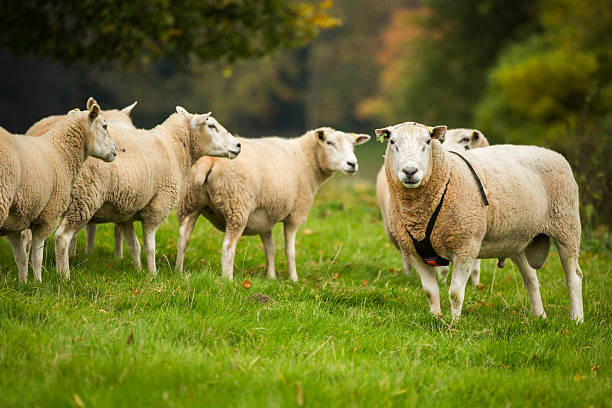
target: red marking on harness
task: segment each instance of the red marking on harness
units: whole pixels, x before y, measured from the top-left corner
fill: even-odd
[[[424,262],[429,265],[434,266],[439,266],[437,262],[434,260],[425,260]]]

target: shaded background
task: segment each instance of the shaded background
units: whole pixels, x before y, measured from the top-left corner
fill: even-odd
[[[247,137],[271,135],[296,136],[311,128],[326,124],[344,130],[373,134],[374,128],[409,120],[452,127],[476,127],[483,131],[491,143],[522,143],[548,147],[564,153],[572,165],[581,189],[581,212],[585,227],[612,225],[612,2],[605,0],[518,0],[511,2],[500,0],[388,0],[378,1],[358,0],[312,1],[324,11],[318,14],[307,8],[300,10],[312,17],[306,22],[316,29],[303,33],[303,18],[294,42],[295,19],[290,15],[272,14],[282,2],[270,0],[265,2],[271,8],[255,18],[239,14],[217,15],[222,4],[251,2],[200,2],[216,9],[192,15],[188,12],[160,28],[151,23],[153,33],[168,33],[144,54],[139,47],[129,48],[120,40],[111,47],[98,46],[88,33],[82,48],[61,48],[79,36],[61,28],[79,29],[72,20],[54,17],[44,32],[31,23],[31,13],[39,6],[35,0],[2,6],[0,36],[0,124],[12,132],[22,133],[39,118],[84,106],[87,96],[95,96],[103,108],[122,107],[138,100],[133,116],[136,126],[148,128],[162,122],[179,104],[194,112],[210,112],[232,132]],[[260,21],[268,29],[279,26],[260,50],[236,41],[234,55],[215,53],[214,28],[232,18],[242,24],[230,26],[238,33],[251,28],[244,21]],[[372,142],[359,149],[362,177],[372,180],[382,161],[383,146]],[[132,20],[108,19],[116,24],[99,30],[127,38],[137,36],[127,29],[138,24]],[[206,24],[209,30],[189,38],[184,29]],[[60,14],[73,5],[59,0],[57,10],[44,12]],[[121,4],[110,1],[95,4],[115,10]],[[144,6],[152,2],[133,1],[129,7]],[[99,7],[87,21],[96,21],[101,11]],[[303,7],[306,2],[286,2]],[[197,50],[187,57],[180,52]]]

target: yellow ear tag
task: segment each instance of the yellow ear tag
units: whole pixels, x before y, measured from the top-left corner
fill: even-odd
[[[74,112],[78,112],[81,110],[79,108],[75,108],[71,110]]]
[[[432,136],[434,132],[434,130],[433,129],[429,129],[429,133],[431,137]]]

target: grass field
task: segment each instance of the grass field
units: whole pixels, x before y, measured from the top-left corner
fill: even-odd
[[[612,237],[602,232],[586,234],[580,261],[584,275],[585,323],[578,326],[569,320],[567,287],[556,251],[539,273],[547,320],[530,319],[528,299],[517,268],[509,261],[504,270],[494,269],[494,261],[483,261],[482,290],[468,285],[463,315],[458,325],[451,325],[447,289],[441,284],[443,319],[431,316],[418,277],[403,275],[399,254],[390,246],[383,231],[371,183],[337,176],[322,188],[308,219],[298,234],[297,253],[299,284],[287,282],[280,227],[276,227],[278,281],[265,279],[264,254],[258,238],[244,237],[237,248],[235,282],[219,278],[222,235],[202,217],[198,222],[187,253],[185,274],[173,272],[178,227],[174,213],[160,229],[157,238],[159,277],[133,272],[127,251],[124,260],[113,259],[112,227],[99,226],[95,255],[84,255],[84,236],[80,237],[78,255],[71,259],[73,280],[66,282],[56,276],[51,246],[46,251],[43,284],[19,285],[10,247],[0,242],[0,406],[302,406],[541,406],[596,407],[612,405],[611,273]],[[247,289],[241,284],[248,279],[253,285]]]

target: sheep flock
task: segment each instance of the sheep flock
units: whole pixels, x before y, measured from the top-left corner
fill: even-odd
[[[12,134],[0,127],[0,233],[11,245],[20,283],[26,283],[30,264],[36,281],[41,282],[44,246],[54,231],[56,267],[65,279],[70,279],[70,254],[74,252],[78,231],[86,228],[88,253],[93,250],[97,223],[115,224],[115,256],[122,256],[124,239],[127,244],[135,271],[141,270],[141,248],[133,223],[141,222],[148,273],[156,275],[155,231],[176,207],[179,224],[175,270],[182,272],[189,240],[200,214],[225,234],[219,271],[223,278],[232,280],[236,245],[242,235],[260,235],[266,257],[268,278],[276,279],[272,230],[278,222],[284,225],[285,251],[289,280],[298,281],[295,246],[297,230],[307,217],[319,187],[335,173],[353,175],[359,170],[354,148],[370,140],[370,136],[321,126],[294,138],[265,137],[256,139],[236,137],[209,113],[194,114],[179,106],[159,125],[151,129],[138,129],[129,117],[137,102],[122,109],[102,110],[96,100],[90,97],[83,110],[75,109],[39,120],[23,135]],[[376,138],[386,144],[386,154],[376,181],[377,198],[382,217],[381,228],[400,253],[405,273],[417,272],[432,314],[441,314],[439,280],[445,282],[453,265],[448,289],[453,320],[460,318],[468,278],[477,286],[480,278],[480,259],[495,258],[502,269],[508,257],[520,271],[534,317],[545,318],[536,271],[545,264],[552,241],[556,245],[565,274],[570,300],[570,319],[583,322],[582,273],[578,262],[581,234],[577,184],[567,160],[558,153],[537,146],[491,145],[479,129],[457,129],[406,122],[375,129]]]

